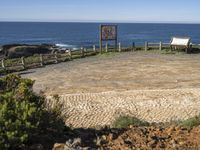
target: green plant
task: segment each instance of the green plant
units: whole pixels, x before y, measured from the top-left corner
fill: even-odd
[[[0,80],[1,85],[0,102],[0,149],[7,149],[19,146],[20,144],[24,143],[29,139],[31,134],[35,132],[39,125],[41,116],[42,115],[42,111],[41,107],[42,103],[40,103],[38,97],[34,95],[31,89],[32,86],[34,82],[30,80],[26,79],[23,79],[18,76],[14,75],[10,75]]]
[[[181,121],[179,124],[180,126],[192,128],[191,127],[199,126],[200,124],[200,115],[196,115],[198,116],[195,116],[184,121]]]
[[[45,108],[44,102],[45,97],[37,95],[32,91],[32,87],[35,82],[28,79],[24,79],[19,76],[15,75],[9,75],[0,80],[0,149],[16,149],[22,145],[26,144],[32,140],[33,138],[38,137],[42,134],[48,133],[49,134],[55,133],[64,129],[64,125],[63,120],[59,117],[60,113],[58,113],[58,107],[56,114],[54,110],[50,111]]]
[[[130,125],[137,126],[149,126],[149,123],[141,120],[137,118],[133,117],[126,116],[122,116],[122,117],[117,118],[113,124],[113,127],[116,128],[126,128]]]

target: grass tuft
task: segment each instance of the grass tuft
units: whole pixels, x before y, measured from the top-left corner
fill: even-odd
[[[184,121],[181,121],[179,124],[180,126],[192,128],[193,127],[200,126],[200,115],[197,115],[197,116],[190,118]]]
[[[130,125],[137,126],[148,126],[151,124],[147,123],[149,122],[143,121],[135,117],[125,116],[121,116],[123,117],[119,117],[118,120],[117,118],[113,124],[113,127],[116,128],[126,128]]]

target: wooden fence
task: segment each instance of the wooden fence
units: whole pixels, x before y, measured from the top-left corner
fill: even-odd
[[[24,57],[13,59],[1,59],[0,70],[7,70],[18,71],[32,68],[41,67],[45,65],[51,64],[55,64],[61,62],[78,58],[80,58],[95,55],[101,52],[99,48],[98,50],[94,44],[93,47],[88,49],[81,47],[80,49],[74,50],[68,50],[64,53],[45,54],[41,54],[33,56],[28,57]],[[117,52],[130,51],[135,51],[136,49],[135,43],[133,42],[131,47],[127,48],[122,48],[122,44],[120,43],[118,43],[118,47],[117,49],[110,47],[106,42],[103,52],[108,52],[113,51]],[[149,42],[145,42],[144,49],[146,51],[153,48],[153,49],[157,49],[162,50],[162,49],[170,46],[170,44],[168,43],[156,42],[158,43]]]
[[[144,48],[146,52],[149,48],[155,48],[161,50],[165,47],[170,47],[170,43],[164,43],[160,42],[158,43],[154,42],[156,43],[150,42],[145,42]]]
[[[95,47],[97,46],[93,45],[93,47],[88,49],[81,47],[80,49],[74,50],[66,50],[66,52],[62,53],[56,53],[58,52],[51,54],[40,54],[28,57],[24,57],[13,59],[1,59],[0,71],[1,70],[6,70],[19,71],[32,68],[41,67],[42,67],[49,64],[54,64],[78,58],[80,58],[95,55],[101,52],[100,51],[100,50]],[[112,51],[112,50],[106,43],[105,47],[104,52],[108,52]],[[119,42],[117,51],[120,52],[123,50],[121,46],[121,42],[120,44]]]

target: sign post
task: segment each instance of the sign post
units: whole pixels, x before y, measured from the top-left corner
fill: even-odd
[[[100,25],[100,50],[102,54],[102,47],[103,41],[115,41],[115,51],[117,48],[117,38],[118,40],[117,35],[118,37],[117,32],[117,25]]]

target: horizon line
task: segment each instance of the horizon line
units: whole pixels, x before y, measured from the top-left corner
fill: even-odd
[[[163,21],[108,21],[104,20],[106,21],[100,20],[92,21],[88,20],[90,21],[85,20],[87,21],[82,20],[84,21],[79,20],[81,21],[76,20],[78,21],[50,21],[34,20],[0,20],[0,22],[16,22],[14,23],[20,22],[18,23],[22,22],[27,23],[31,22],[29,23],[35,23],[33,22],[38,23],[111,23],[109,24],[114,23],[121,24],[125,23],[130,24],[141,24],[139,23],[144,24],[200,24],[200,22],[182,22],[166,21],[167,22]]]

